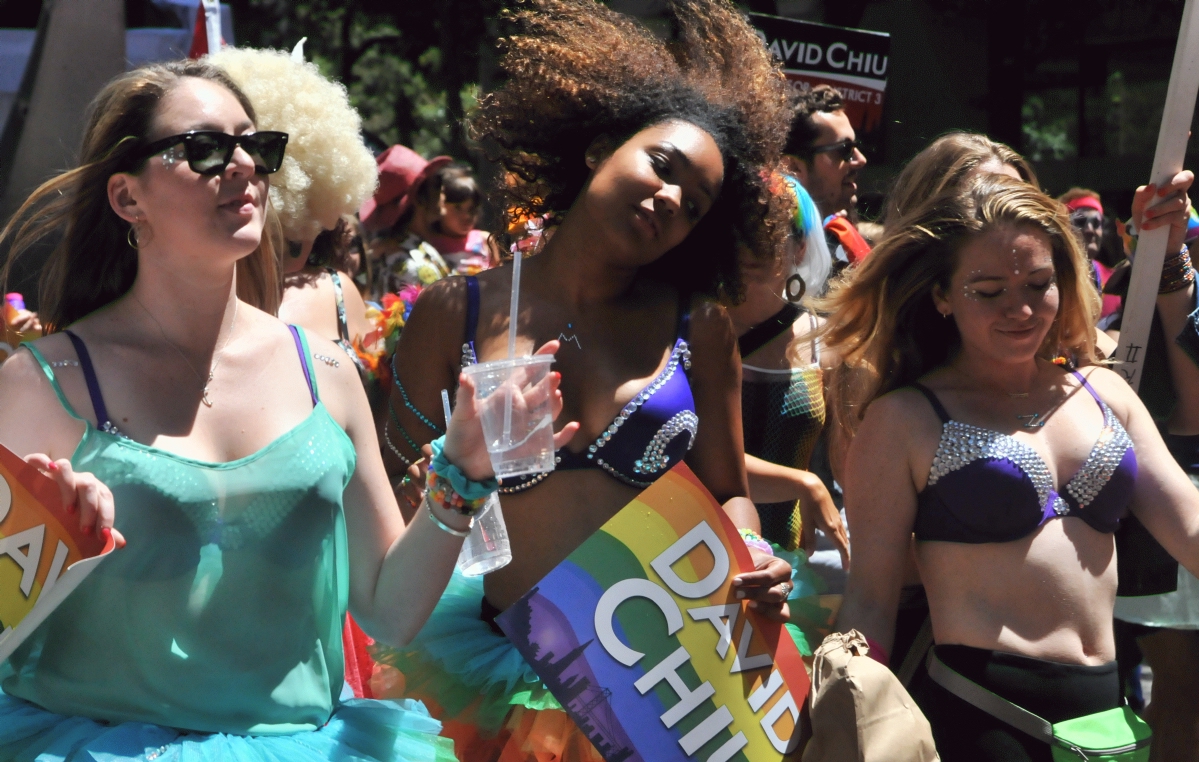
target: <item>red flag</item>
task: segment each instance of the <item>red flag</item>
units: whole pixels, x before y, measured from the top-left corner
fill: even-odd
[[[193,32],[193,38],[188,57],[192,59],[197,59],[207,54],[219,52],[220,48],[225,44],[220,31],[220,6],[217,0],[202,0],[197,11],[197,16]]]
[[[196,20],[193,32],[193,38],[188,55],[188,59],[197,59],[205,55],[209,52],[209,48],[207,36],[207,28],[204,4],[201,2],[198,6]]]

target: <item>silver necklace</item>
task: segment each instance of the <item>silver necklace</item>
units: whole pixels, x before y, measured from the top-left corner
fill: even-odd
[[[215,372],[232,337],[236,323],[239,300],[235,299],[234,312],[231,320],[230,331],[224,343],[216,352],[206,380],[195,368],[185,354],[167,335],[161,324],[155,317],[134,294],[130,294],[137,303],[156,325],[163,339],[176,351],[196,377],[203,384],[201,402],[207,407],[211,408],[213,403],[209,398],[209,384],[213,381]]]
[[[567,330],[571,331],[570,335],[568,336],[565,331],[560,332],[558,339],[562,347],[572,343],[581,351],[581,344],[573,327],[573,322],[567,322]]]
[[[1029,414],[1017,415],[1015,417],[1022,422],[1022,428],[1034,429],[1043,428],[1049,416],[1054,412],[1068,399],[1069,395],[1065,395],[1067,396],[1055,403],[1047,410],[1043,413],[1035,412]],[[1029,396],[1028,395],[1011,395],[1014,396]]]

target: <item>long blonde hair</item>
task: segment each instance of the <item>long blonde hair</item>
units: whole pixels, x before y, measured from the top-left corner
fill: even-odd
[[[107,182],[114,173],[140,171],[144,163],[137,156],[147,141],[154,116],[164,96],[186,76],[220,83],[236,97],[252,122],[256,115],[250,101],[221,69],[202,61],[180,61],[146,66],[117,77],[102,89],[91,105],[78,166],[38,186],[0,233],[0,248],[8,249],[0,279],[6,286],[15,261],[53,236],[62,235],[45,262],[40,278],[38,312],[47,332],[58,331],[124,295],[133,284],[138,269],[137,250],[130,243],[130,224],[117,216],[108,202]],[[280,301],[280,279],[275,250],[279,225],[268,203],[266,228],[258,249],[237,263],[237,295],[249,304],[275,315]]]
[[[912,213],[919,204],[962,186],[979,167],[991,161],[1012,166],[1023,180],[1038,188],[1038,180],[1032,168],[1020,154],[1005,144],[994,141],[982,134],[956,131],[940,136],[909,161],[893,183],[884,205],[882,224],[887,229],[905,215]]]
[[[1027,183],[1003,175],[982,175],[929,201],[898,220],[862,264],[834,286],[818,308],[829,317],[824,330],[826,345],[841,357],[844,365],[835,371],[829,385],[835,419],[845,433],[852,436],[867,406],[880,396],[907,385],[951,359],[961,340],[954,320],[946,320],[936,311],[932,296],[934,285],[946,288],[957,265],[957,253],[966,241],[1001,224],[1029,225],[1049,237],[1060,298],[1058,314],[1037,355],[1048,360],[1065,353],[1080,365],[1095,363],[1094,328],[1100,305],[1085,252],[1080,248],[1063,206]]]

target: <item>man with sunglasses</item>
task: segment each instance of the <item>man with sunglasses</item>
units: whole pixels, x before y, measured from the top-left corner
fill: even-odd
[[[855,264],[866,256],[870,248],[855,228],[848,215],[856,203],[857,175],[867,162],[857,141],[855,132],[844,110],[844,104],[839,92],[829,85],[820,85],[798,93],[793,103],[794,113],[790,131],[784,150],[784,165],[787,172],[797,178],[811,196],[824,219],[829,248],[839,261]]]

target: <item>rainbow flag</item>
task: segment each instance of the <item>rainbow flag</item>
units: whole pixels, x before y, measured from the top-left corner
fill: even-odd
[[[735,597],[731,581],[737,574],[754,570],[748,550],[721,507],[686,466],[680,463],[631,502],[496,620],[499,625],[608,762],[703,760],[707,762],[780,760],[799,741],[798,716],[811,685],[797,649],[780,624],[764,619]]]
[[[12,652],[114,548],[113,540],[83,534],[79,528],[78,518],[67,513],[62,503],[61,493],[56,483],[6,448],[0,445],[0,662],[4,661]]]

